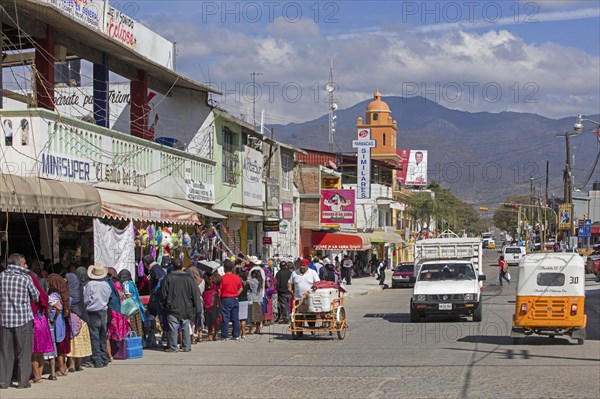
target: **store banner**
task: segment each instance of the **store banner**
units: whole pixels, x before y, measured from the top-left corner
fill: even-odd
[[[355,224],[355,190],[333,190],[321,190],[320,213],[320,220],[321,224]]]
[[[94,219],[94,252],[95,264],[109,267],[113,267],[119,272],[124,269],[128,270],[134,277],[136,272],[135,267],[134,227],[131,221],[126,228],[122,230],[104,224],[98,219]]]

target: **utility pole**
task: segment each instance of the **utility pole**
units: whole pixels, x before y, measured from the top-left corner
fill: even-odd
[[[563,176],[564,188],[564,204],[570,204],[572,210],[572,193],[573,189],[572,184],[571,161],[570,138],[570,133],[571,132],[567,131],[563,134],[558,136],[565,136],[566,151],[566,161],[565,168]],[[564,238],[567,245],[569,245],[570,229],[569,227],[562,235]]]
[[[545,186],[545,200],[547,206],[549,200],[548,195],[549,177],[549,162],[547,159],[546,163],[546,167]]]
[[[253,97],[252,101],[253,105],[253,119],[252,124],[256,130],[256,116],[255,112],[256,98],[256,76],[261,76],[262,74],[263,73],[251,72],[252,81],[253,93]]]

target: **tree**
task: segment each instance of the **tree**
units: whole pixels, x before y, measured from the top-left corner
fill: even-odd
[[[442,231],[448,229],[458,232],[463,231],[470,235],[478,235],[487,229],[487,224],[473,207],[454,196],[450,190],[442,187],[433,180],[427,188],[432,191],[419,193],[412,197],[412,205],[409,209],[410,216],[422,226],[428,225],[432,219],[437,220],[438,230]]]
[[[423,193],[418,193],[412,196],[411,201],[411,205],[409,208],[408,212],[412,219],[423,228],[425,225],[429,227],[430,222],[434,215],[434,201],[430,192],[421,192]]]
[[[493,213],[493,221],[495,226],[500,229],[507,232],[516,238],[517,236],[518,213],[523,211],[518,204],[527,204],[531,199],[527,196],[519,195],[521,196],[512,196],[505,199],[503,204]]]

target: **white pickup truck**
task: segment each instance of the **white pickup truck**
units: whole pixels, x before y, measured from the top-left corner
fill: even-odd
[[[415,242],[415,260],[416,280],[410,305],[410,316],[411,322],[420,322],[422,318],[431,315],[451,315],[472,316],[473,320],[478,322],[482,320],[483,313],[481,295],[482,282],[485,278],[482,269],[482,244],[480,238],[461,238],[457,236],[422,240]]]

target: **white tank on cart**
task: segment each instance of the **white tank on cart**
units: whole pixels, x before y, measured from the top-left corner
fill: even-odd
[[[331,311],[332,307],[332,301],[338,298],[338,290],[334,288],[322,288],[314,291],[309,291],[308,300],[308,312],[327,312]]]

